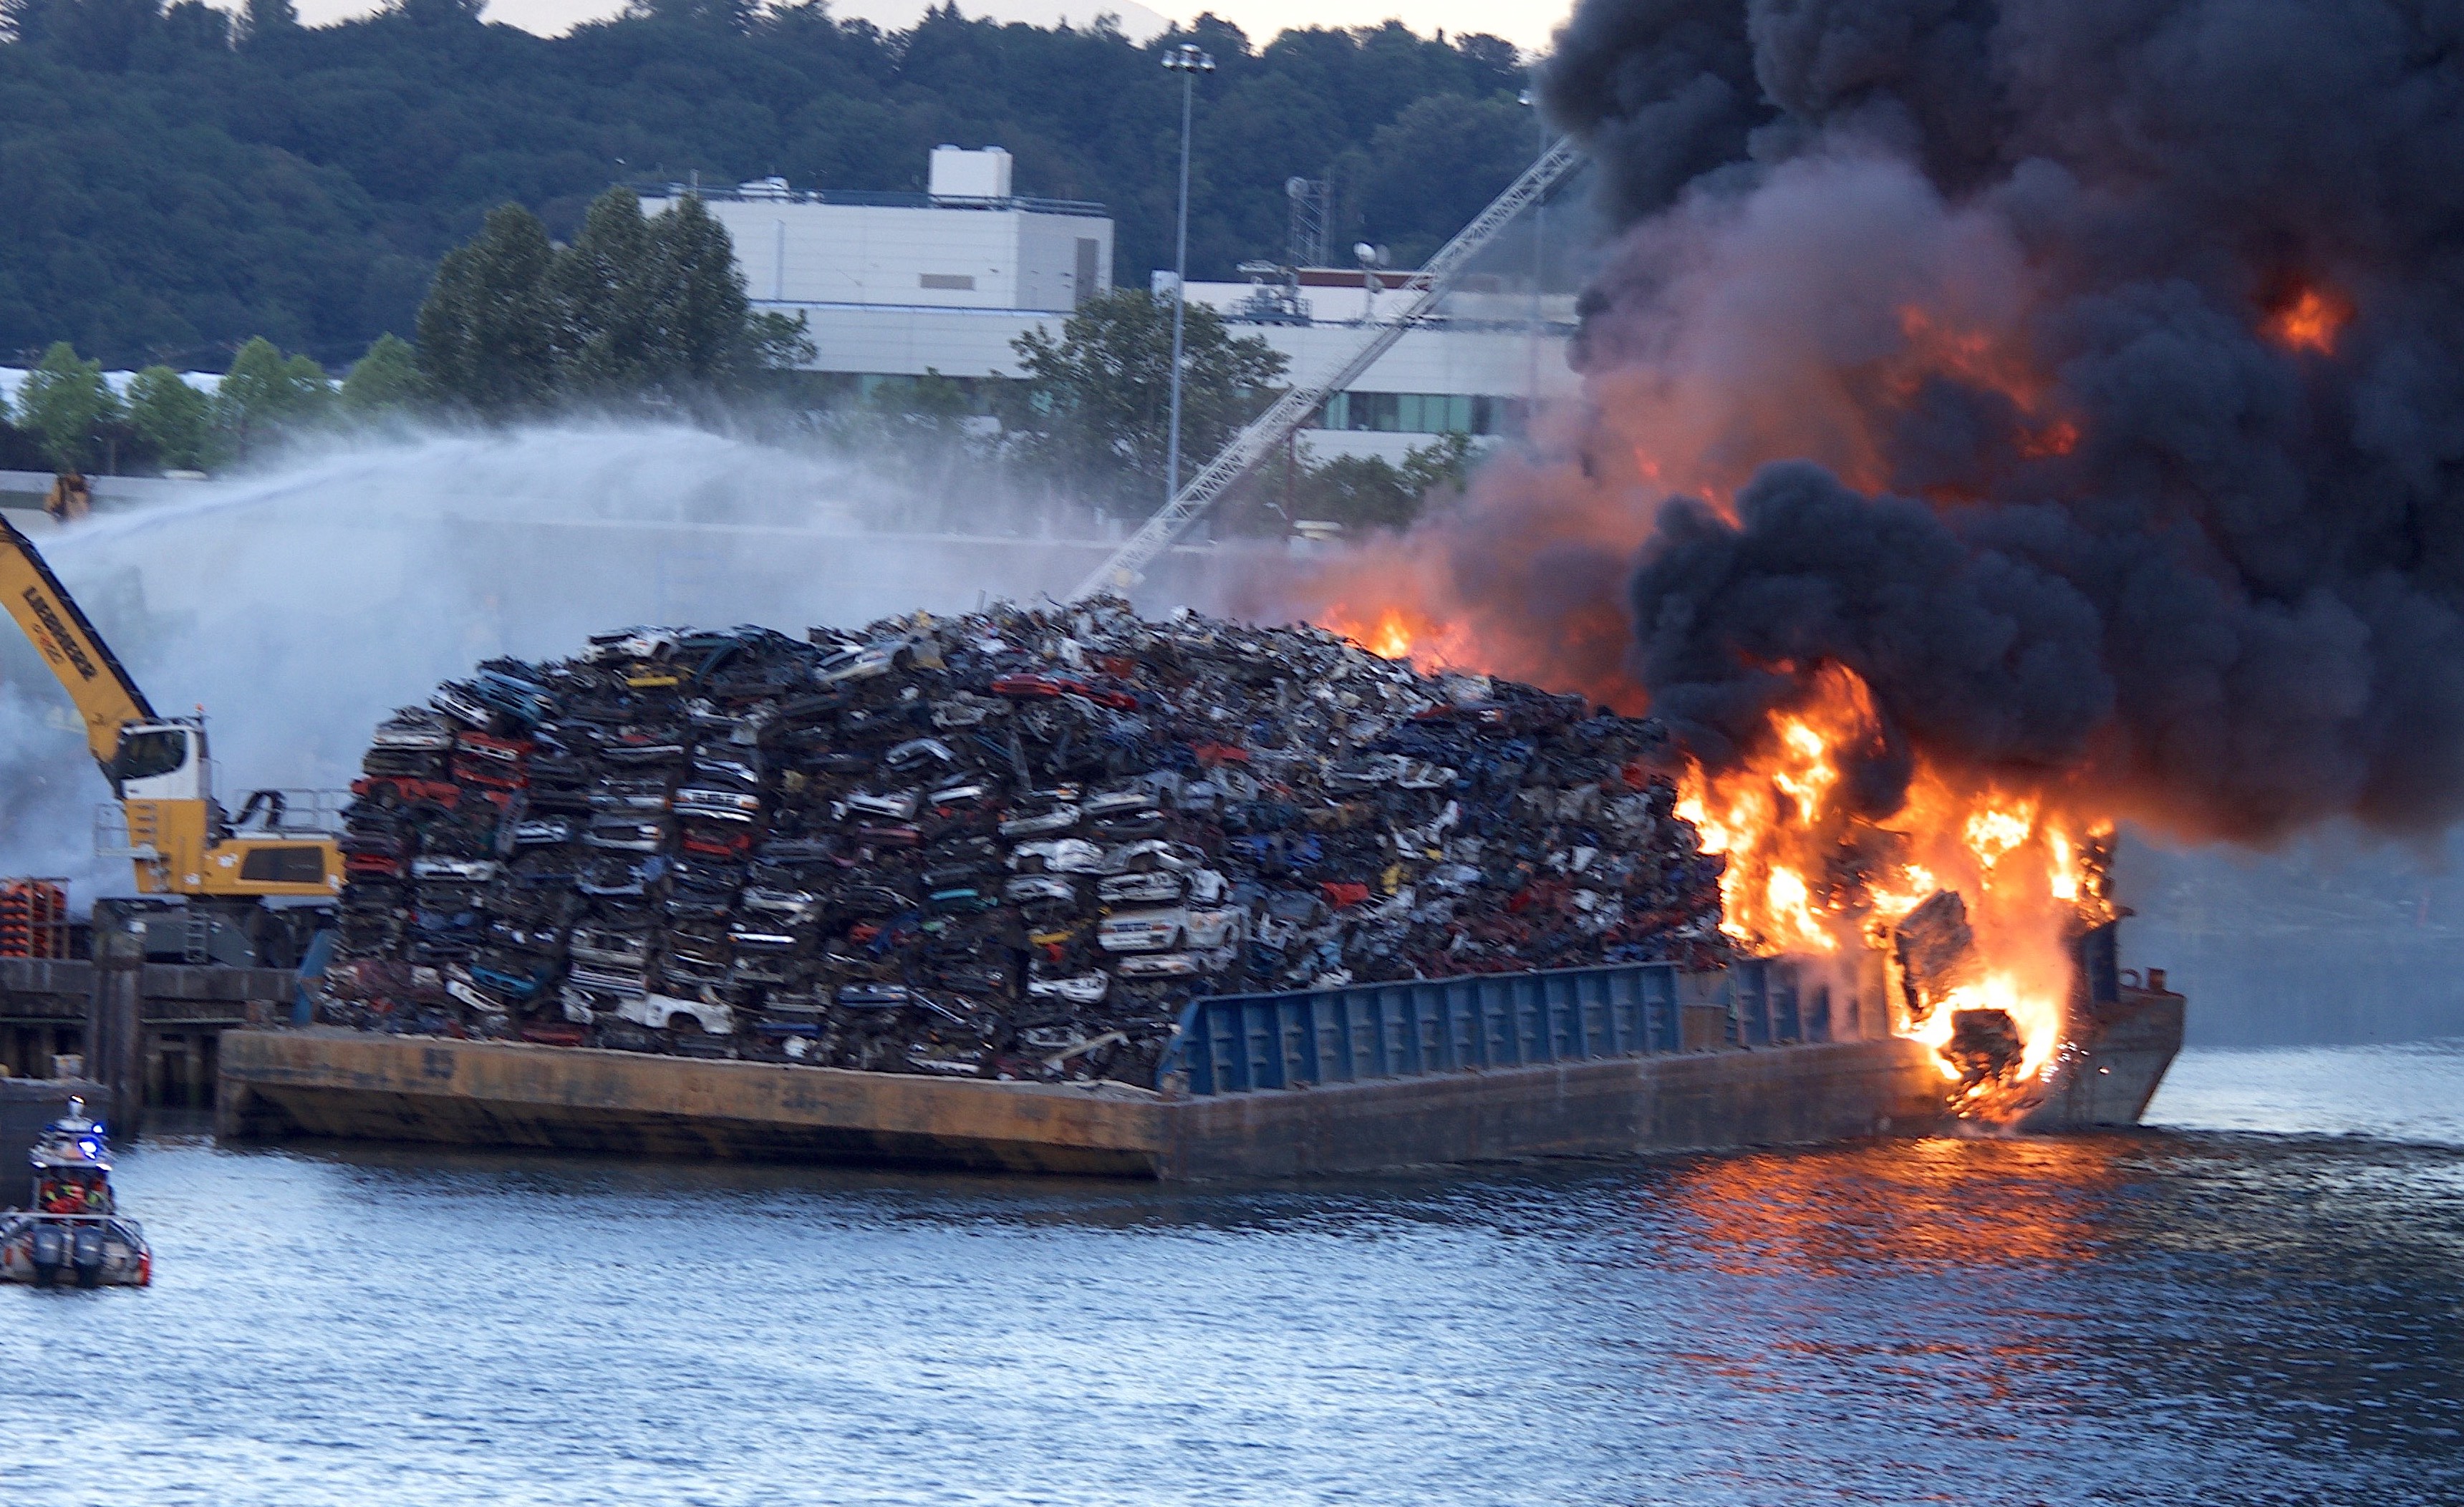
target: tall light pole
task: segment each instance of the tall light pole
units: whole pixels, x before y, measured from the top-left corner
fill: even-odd
[[[1178,490],[1182,395],[1183,340],[1192,115],[1195,76],[1215,71],[1213,57],[1193,44],[1181,44],[1167,51],[1162,60],[1164,68],[1180,74],[1184,85],[1178,178],[1178,200],[1174,312],[1166,493],[1163,501],[1168,505]]]
[[[1529,370],[1524,429],[1524,438],[1529,441],[1539,403],[1540,372],[1544,302],[1546,207],[1544,199],[1532,205],[1532,259],[1529,331],[1528,341]],[[1518,102],[1532,111],[1541,158],[1548,154],[1551,137],[1536,87],[1521,91]]]

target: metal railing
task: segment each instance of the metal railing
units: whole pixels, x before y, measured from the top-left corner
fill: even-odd
[[[1001,196],[937,195],[906,191],[755,189],[668,182],[638,182],[630,186],[641,199],[666,201],[693,195],[708,203],[789,204],[868,207],[933,208],[1012,210],[1081,217],[1106,217],[1110,212],[1102,203],[1019,195]]]
[[[160,859],[159,835],[148,816],[134,816],[119,801],[100,802],[94,808],[92,831],[93,850],[97,857],[148,862]]]
[[[283,788],[247,792],[225,816],[234,831],[244,835],[306,836],[338,833],[343,826],[342,812],[354,798],[348,791],[312,788]],[[257,800],[259,796],[277,797],[270,801]]]
[[[1581,159],[1571,137],[1562,137],[1512,185],[1430,259],[1419,273],[1407,274],[1420,285],[1419,296],[1391,322],[1370,327],[1375,332],[1332,373],[1289,390],[1238,434],[1128,540],[1071,593],[1072,602],[1107,591],[1124,591],[1135,583],[1141,571],[1232,486],[1307,423],[1333,393],[1349,388],[1412,329],[1427,323],[1478,252],[1520,211],[1549,192]]]
[[[284,788],[243,795],[237,807],[225,809],[224,819],[234,835],[303,839],[332,835],[343,829],[342,812],[354,797],[346,790]],[[94,853],[100,858],[154,862],[163,858],[161,837],[147,812],[131,813],[121,801],[104,801],[94,807],[92,833]],[[250,801],[260,794],[279,797],[279,800]]]

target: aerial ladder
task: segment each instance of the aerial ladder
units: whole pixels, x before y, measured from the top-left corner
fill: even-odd
[[[0,516],[0,591],[9,612],[63,686],[80,717],[90,751],[114,794],[98,829],[98,852],[134,861],[136,889],[143,896],[178,897],[197,913],[189,929],[203,931],[207,913],[247,910],[269,899],[334,900],[342,885],[343,866],[335,837],[322,828],[325,802],[318,797],[269,790],[252,792],[234,819],[214,797],[204,716],[164,717],[154,709],[31,541],[10,521]]]
[[[1106,592],[1122,593],[1135,585],[1148,565],[1254,467],[1274,452],[1336,393],[1347,390],[1412,330],[1427,322],[1481,251],[1520,212],[1546,196],[1582,159],[1571,137],[1560,137],[1513,183],[1409,278],[1419,295],[1392,321],[1372,321],[1370,335],[1345,361],[1315,381],[1293,387],[1246,426],[1070,594],[1072,602]]]

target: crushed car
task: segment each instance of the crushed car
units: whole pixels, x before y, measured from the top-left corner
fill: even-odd
[[[1070,607],[1001,605],[953,620],[915,614],[854,631],[627,627],[598,635],[565,661],[489,660],[376,729],[347,818],[337,959],[319,987],[319,1017],[337,1025],[933,1076],[1150,1083],[1193,996],[1664,959],[1705,968],[1725,960],[1717,857],[1675,813],[1674,754],[1660,725],[1485,675],[1427,674],[1315,627],[1255,627],[1182,611],[1156,620],[1106,599]]]

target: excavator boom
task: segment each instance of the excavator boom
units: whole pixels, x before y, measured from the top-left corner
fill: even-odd
[[[9,612],[63,685],[83,720],[90,752],[108,774],[125,725],[157,721],[156,714],[138,687],[32,544],[12,523],[0,516],[0,593]]]

